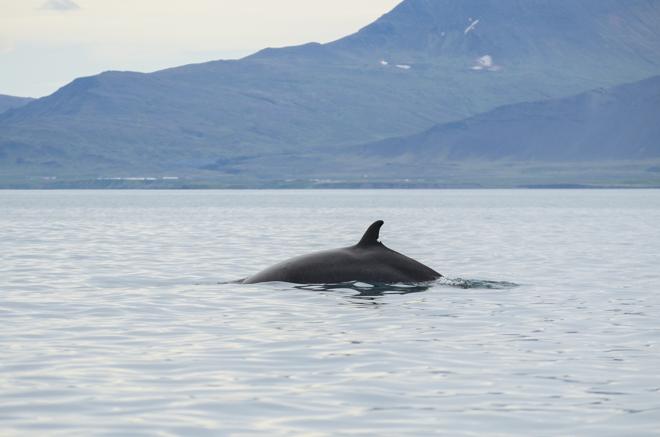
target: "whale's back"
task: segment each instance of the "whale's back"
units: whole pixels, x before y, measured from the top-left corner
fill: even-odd
[[[325,284],[355,281],[371,283],[411,283],[432,281],[441,277],[439,273],[417,261],[380,245],[380,247],[364,248],[357,246],[320,252],[290,259],[275,265],[246,279],[244,283],[248,284],[264,282],[287,282],[299,284]]]
[[[285,282],[301,284],[326,284],[356,281],[371,283],[415,283],[432,281],[443,276],[434,270],[415,260],[390,249],[378,241],[380,229],[384,222],[378,221],[370,226],[357,244],[350,247],[313,253],[284,261],[245,279],[244,283],[249,284],[265,282]]]

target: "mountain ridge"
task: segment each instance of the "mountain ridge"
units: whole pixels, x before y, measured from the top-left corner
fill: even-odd
[[[660,76],[654,76],[643,80],[608,88],[600,88],[569,97],[508,105],[456,122],[440,124],[415,135],[388,139],[352,148],[351,151],[374,157],[401,158],[408,154],[419,160],[438,159],[446,161],[457,161],[474,159],[555,162],[640,160],[660,158],[660,126],[657,122],[657,110],[660,106]]]
[[[528,0],[407,0],[356,33],[329,43],[263,50],[240,60],[211,62],[176,67],[152,73],[113,72],[77,79],[53,94],[0,115],[0,175],[23,175],[51,173],[93,176],[145,172],[195,173],[229,160],[308,153],[417,133],[439,123],[461,120],[506,104],[569,96],[599,86],[610,86],[660,73],[660,0],[580,0]]]
[[[20,97],[8,95],[0,94],[0,114],[4,113],[11,109],[14,109],[23,106],[36,99],[28,97]]]

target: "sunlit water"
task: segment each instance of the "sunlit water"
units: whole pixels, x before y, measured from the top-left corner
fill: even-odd
[[[370,435],[658,435],[660,419],[660,191],[344,191],[0,192],[0,434],[5,435]],[[426,263],[449,278],[429,286],[370,287],[366,284],[345,284],[336,287],[226,284],[296,254],[354,244],[372,221],[386,220],[380,236],[386,245]]]

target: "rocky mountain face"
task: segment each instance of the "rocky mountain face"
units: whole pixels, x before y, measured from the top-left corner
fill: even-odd
[[[656,1],[585,0],[414,0],[403,2],[390,13],[357,33],[329,45],[342,50],[366,53],[372,52],[421,58],[490,56],[509,64],[519,62],[529,64],[533,59],[541,63],[567,59],[577,53],[587,57],[596,57],[605,54],[636,59],[644,52],[657,55],[659,31],[657,25],[660,5]],[[649,58],[649,63],[656,64],[658,59]],[[602,57],[601,62],[608,63],[608,59]]]
[[[76,80],[51,95],[0,115],[0,174],[15,177],[34,174],[53,174],[86,177],[143,173],[218,176],[251,179],[264,169],[228,165],[226,163],[271,162],[268,174],[277,174],[277,156],[308,156],[358,144],[417,134],[434,126],[463,120],[505,105],[567,97],[601,87],[610,87],[660,74],[660,0],[405,0],[391,12],[354,34],[330,43],[264,50],[238,61],[219,61],[179,67],[152,73],[110,72]]]

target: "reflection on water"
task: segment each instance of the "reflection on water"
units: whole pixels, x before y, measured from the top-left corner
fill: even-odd
[[[381,297],[387,295],[393,294],[404,295],[414,293],[418,293],[426,291],[432,288],[430,284],[423,285],[415,284],[408,285],[404,284],[371,284],[359,282],[348,282],[346,283],[314,285],[294,285],[293,288],[300,290],[312,291],[335,292],[348,292],[351,298],[360,299],[365,299]]]
[[[426,283],[403,284],[367,283],[354,281],[350,282],[333,284],[301,285],[292,285],[292,287],[299,290],[328,292],[329,291],[346,292],[350,293],[350,297],[360,299],[382,297],[388,295],[402,295],[425,292],[435,287],[452,287],[464,289],[496,289],[500,290],[513,288],[518,286],[518,284],[504,281],[495,281],[455,278],[457,279],[445,278],[441,278],[438,280]]]
[[[0,435],[269,435],[450,435],[455,436],[656,435],[660,416],[658,249],[660,245],[660,192],[656,191],[462,191],[186,192],[0,192]],[[374,285],[359,283],[311,286],[278,283],[246,285],[218,281],[242,277],[295,254],[352,244],[375,218],[384,218],[383,241],[449,277],[427,284]]]

